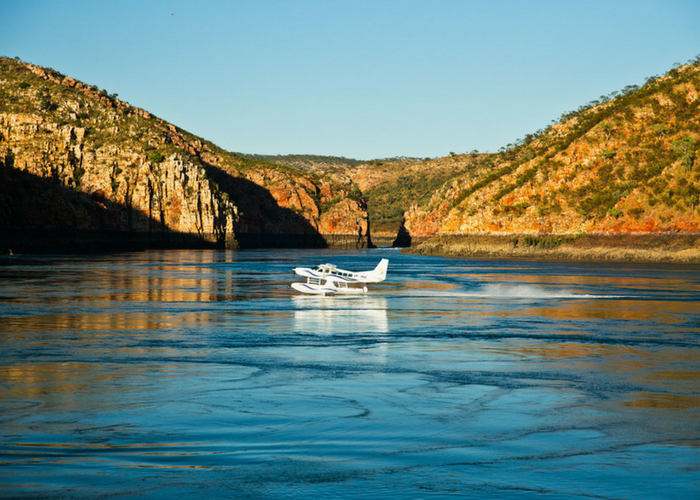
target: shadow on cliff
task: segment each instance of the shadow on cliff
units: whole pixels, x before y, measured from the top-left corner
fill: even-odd
[[[194,235],[167,230],[156,220],[147,215],[106,199],[98,194],[88,195],[66,187],[57,180],[48,179],[5,165],[0,160],[0,254],[15,253],[75,253],[129,251],[151,248],[212,248],[218,246]],[[149,230],[137,232],[133,226],[135,219]]]
[[[328,243],[312,224],[300,214],[293,210],[281,207],[269,191],[263,187],[247,179],[233,176],[219,168],[204,164],[206,173],[233,202],[238,208],[238,220],[234,227],[235,238],[241,248],[327,248]]]
[[[41,177],[15,168],[0,161],[0,254],[15,253],[76,253],[130,251],[152,248],[219,248],[225,246],[223,242],[168,229],[158,220],[145,213],[112,201],[98,193],[86,194],[64,186],[59,180]],[[269,191],[248,180],[232,176],[218,169],[207,167],[207,173],[239,208],[239,220],[234,227],[234,236],[239,248],[327,248],[327,242],[307,220],[295,211],[280,207]]]

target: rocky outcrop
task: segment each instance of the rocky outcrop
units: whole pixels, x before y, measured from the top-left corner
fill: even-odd
[[[0,191],[0,226],[10,231],[64,228],[121,231],[133,235],[159,236],[159,241],[193,241],[224,246],[326,246],[329,242],[344,241],[361,246],[370,244],[366,207],[363,199],[330,179],[261,161],[247,159],[225,151],[107,93],[52,70],[0,57],[0,167],[6,180],[15,184]],[[67,195],[63,217],[47,213],[46,199],[29,203],[20,193],[29,191],[27,183],[51,187],[52,199]]]
[[[237,219],[237,208],[231,201],[223,198],[217,187],[208,180],[202,167],[175,154],[168,157],[154,156],[149,158],[145,150],[118,143],[109,143],[96,148],[85,140],[86,129],[69,124],[60,125],[35,114],[0,113],[0,158],[5,169],[14,169],[61,184],[66,188],[86,195],[89,201],[113,212],[113,217],[107,224],[107,228],[132,232],[173,232],[193,236],[200,240],[232,245],[234,241],[233,229]],[[67,227],[89,228],[95,223],[90,219],[77,217],[62,222]],[[48,219],[42,223],[40,214],[25,213],[25,221],[32,220],[40,227],[56,227]],[[31,212],[33,207],[29,206],[23,210]]]

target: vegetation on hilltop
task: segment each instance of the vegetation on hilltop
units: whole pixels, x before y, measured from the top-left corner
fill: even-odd
[[[271,155],[247,154],[237,153],[238,156],[292,167],[306,171],[316,171],[322,168],[330,168],[334,167],[343,168],[359,166],[365,162],[360,160],[350,159],[343,157],[303,154]]]

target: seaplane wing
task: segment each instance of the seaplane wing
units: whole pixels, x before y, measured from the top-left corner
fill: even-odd
[[[321,279],[332,277],[338,281],[349,283],[378,283],[385,280],[389,263],[388,259],[382,259],[374,270],[356,272],[340,269],[332,264],[321,264],[313,268],[298,267],[294,269],[294,273],[303,277]]]

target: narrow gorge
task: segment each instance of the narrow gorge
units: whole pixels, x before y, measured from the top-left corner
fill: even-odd
[[[411,247],[412,252],[447,255],[620,260],[669,260],[700,263],[700,59],[646,80],[643,86],[632,85],[595,100],[493,154],[475,151],[438,158],[398,158],[366,161],[308,155],[265,156],[228,152],[110,94],[50,69],[0,57],[0,252],[158,247],[203,246],[234,248],[285,247],[370,247],[375,244]]]

